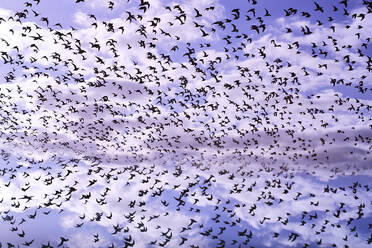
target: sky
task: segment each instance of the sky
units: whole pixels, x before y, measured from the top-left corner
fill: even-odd
[[[273,1],[226,1],[199,0],[183,1],[138,0],[63,0],[59,1],[33,0],[26,2],[17,0],[0,3],[0,200],[0,244],[4,247],[201,247],[369,247],[372,242],[371,161],[372,115],[371,79],[372,51],[370,45],[372,5],[367,1]]]

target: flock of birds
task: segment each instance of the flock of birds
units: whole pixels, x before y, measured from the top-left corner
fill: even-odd
[[[0,247],[322,247],[369,247],[372,243],[372,204],[370,191],[372,136],[371,110],[372,106],[370,74],[372,67],[370,44],[372,1],[362,0],[356,5],[350,1],[312,2],[312,9],[289,7],[278,13],[263,1],[249,0],[234,9],[209,1],[179,3],[144,0],[97,1],[107,9],[89,9],[92,13],[77,12],[75,26],[59,22],[39,9],[48,1],[32,0],[24,2],[23,11],[0,12],[0,51],[2,60],[0,90],[0,217]],[[88,0],[70,1],[73,9],[88,9]]]

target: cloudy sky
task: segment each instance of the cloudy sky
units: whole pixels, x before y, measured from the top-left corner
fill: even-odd
[[[372,105],[371,88],[372,51],[370,45],[372,5],[366,1],[256,1],[218,1],[102,0],[20,1],[0,2],[0,50],[1,54],[0,81],[0,227],[0,243],[5,247],[13,245],[36,247],[251,247],[369,247],[372,242],[371,193],[371,111]]]

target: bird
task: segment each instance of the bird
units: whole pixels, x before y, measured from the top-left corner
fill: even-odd
[[[324,13],[324,11],[323,7],[322,7],[316,2],[314,2],[315,6],[316,6],[315,11],[319,11],[323,13]]]
[[[58,245],[56,246],[60,247],[66,242],[70,241],[69,240],[68,238],[60,237],[60,241]]]

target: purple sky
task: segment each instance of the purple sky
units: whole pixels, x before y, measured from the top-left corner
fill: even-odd
[[[360,1],[257,1],[196,0],[188,1],[133,0],[127,1],[60,1],[5,1],[0,4],[0,50],[1,54],[0,81],[0,216],[0,243],[36,247],[49,244],[55,247],[65,238],[61,245],[67,247],[121,247],[135,242],[134,247],[174,247],[181,244],[185,247],[300,247],[307,246],[368,247],[372,241],[371,232],[371,113],[371,7]]]

